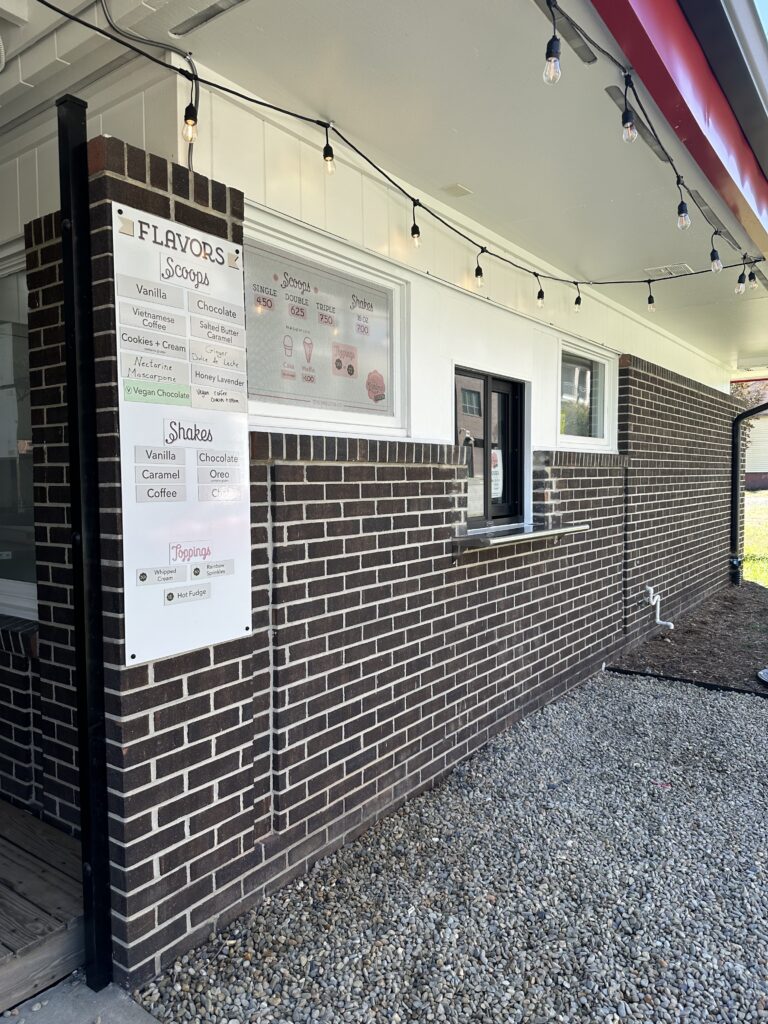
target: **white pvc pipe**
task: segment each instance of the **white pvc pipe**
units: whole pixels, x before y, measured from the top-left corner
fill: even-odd
[[[655,620],[656,624],[670,629],[674,629],[674,624],[670,621],[660,619],[660,610],[661,594],[655,592],[652,586],[646,584],[646,589],[648,596],[648,600],[651,606],[655,608]]]

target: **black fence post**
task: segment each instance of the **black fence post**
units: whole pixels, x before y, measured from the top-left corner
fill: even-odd
[[[68,416],[75,655],[79,752],[79,776],[86,964],[86,982],[95,991],[107,986],[112,976],[111,921],[104,709],[104,674],[96,404],[93,332],[92,288],[86,114],[87,103],[68,94],[57,101],[64,301],[64,327]]]

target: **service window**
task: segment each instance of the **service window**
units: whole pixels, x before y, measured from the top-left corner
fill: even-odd
[[[456,443],[468,448],[468,522],[471,526],[494,525],[522,521],[524,511],[523,466],[524,416],[524,385],[520,382],[494,377],[467,369],[458,369],[456,373]]]

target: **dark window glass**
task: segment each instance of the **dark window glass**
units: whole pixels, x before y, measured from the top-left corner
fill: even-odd
[[[560,433],[568,436],[600,438],[604,437],[604,364],[563,351],[561,363]]]
[[[483,411],[484,378],[457,373],[456,385],[460,401],[457,404],[457,443],[468,448],[468,517],[472,519],[485,516],[485,431]],[[465,401],[465,396],[472,396],[470,400]]]
[[[481,416],[481,397],[479,387],[477,389],[461,387],[461,401],[462,411],[465,416]]]
[[[521,383],[493,377],[468,370],[458,370],[456,376],[456,442],[468,449],[468,520],[472,526],[510,521],[522,521],[524,509],[523,496],[523,419],[524,387]]]
[[[35,583],[35,554],[34,539],[30,389],[26,313],[26,291],[23,273],[0,279],[0,580],[28,584]]]

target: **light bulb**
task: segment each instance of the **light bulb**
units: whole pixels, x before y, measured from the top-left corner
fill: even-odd
[[[323,157],[328,175],[334,174],[336,169],[333,149],[329,142],[326,143],[323,149]]]
[[[482,267],[478,264],[475,270],[476,287],[480,290],[483,290],[484,286],[484,277]]]
[[[198,139],[197,113],[194,104],[190,103],[185,109],[184,116],[184,123],[182,129],[182,137],[184,141],[190,144],[194,143]]]
[[[421,244],[421,236],[420,229],[417,223],[414,220],[411,230],[411,236],[415,248],[419,248]]]
[[[742,270],[737,280],[737,284],[735,288],[735,294],[740,295],[744,294],[746,289],[746,273]]]
[[[656,313],[656,308],[654,296],[651,294],[649,294],[647,302],[647,308],[649,313]]]
[[[677,228],[682,231],[689,229],[691,225],[691,221],[688,210],[687,204],[682,199],[677,208]]]
[[[538,308],[543,308],[544,304],[544,292],[543,288],[539,288],[537,295],[537,304]]]
[[[575,298],[573,310],[576,315],[581,312],[582,299],[581,295],[577,295],[576,300]]]
[[[626,107],[622,114],[622,138],[625,143],[630,143],[635,141],[639,135],[635,124],[633,115]]]
[[[748,275],[748,279],[749,285],[750,290],[755,290],[758,286],[757,278],[754,270],[751,270]]]
[[[711,271],[714,273],[720,273],[723,269],[723,265],[717,250],[713,248],[710,253],[711,267]]]
[[[543,81],[547,84],[555,84],[559,81],[561,76],[560,57],[560,39],[554,34],[547,44],[546,53],[546,61],[543,76]]]

